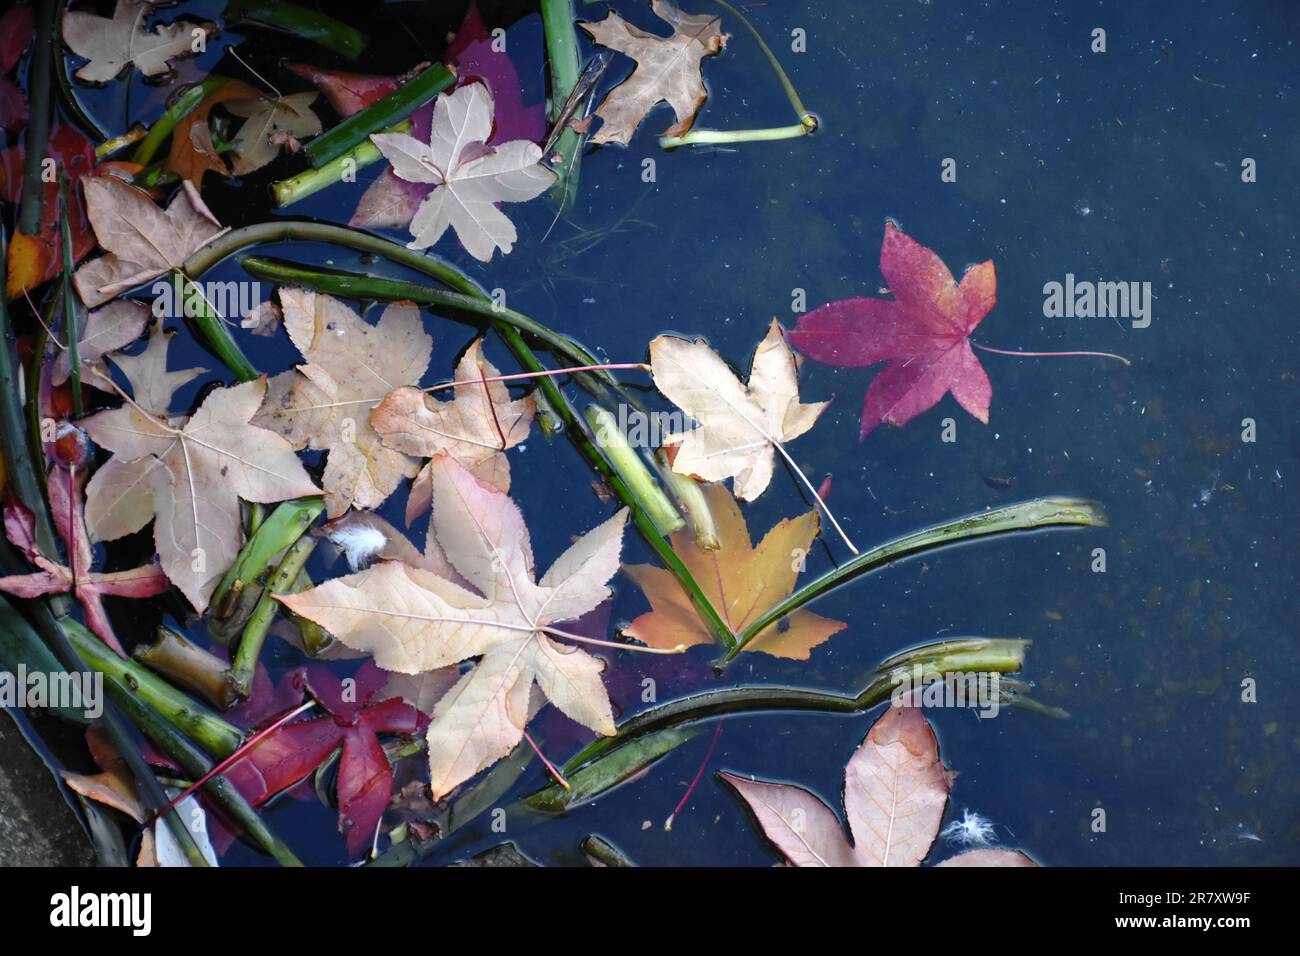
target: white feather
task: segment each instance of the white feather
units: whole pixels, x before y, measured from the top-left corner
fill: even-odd
[[[332,529],[328,535],[330,540],[342,550],[350,567],[354,572],[366,567],[375,556],[382,551],[388,542],[383,532],[377,528],[364,524],[357,523]]]

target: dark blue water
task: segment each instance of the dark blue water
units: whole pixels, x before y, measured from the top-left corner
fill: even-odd
[[[856,419],[871,371],[804,366],[804,400],[836,399],[817,427],[790,447],[809,475],[834,474],[833,508],[860,546],[982,508],[1049,493],[1099,498],[1111,514],[1109,529],[1033,535],[930,554],[835,591],[813,609],[850,625],[803,664],[748,654],[705,686],[768,681],[849,691],[876,661],[917,642],[968,633],[1032,638],[1026,671],[1038,700],[1070,711],[1066,721],[1015,710],[983,722],[967,711],[932,712],[946,764],[958,771],[949,814],[969,808],[997,822],[1002,839],[1053,865],[1296,863],[1299,857],[1295,540],[1300,530],[1291,485],[1300,472],[1296,390],[1298,76],[1300,30],[1293,5],[1274,1],[1101,3],[779,0],[748,11],[823,126],[814,138],[662,153],[654,138],[672,120],[656,111],[628,149],[600,148],[584,158],[578,207],[543,240],[555,210],[544,202],[509,207],[522,237],[514,253],[483,267],[447,238],[436,248],[520,310],[580,339],[611,361],[642,361],[648,340],[665,330],[702,336],[742,370],[773,315],[793,326],[792,290],[805,289],[809,306],[882,288],[877,252],[887,216],[953,267],[993,258],[999,301],[974,338],[999,349],[1118,351],[1134,363],[982,356],[995,392],[986,427],[947,400],[903,429],[881,428],[859,444]],[[839,809],[843,766],[874,718],[772,715],[729,719],[696,793],[666,833],[662,825],[698,769],[712,736],[708,731],[600,802],[541,825],[510,817],[503,836],[481,819],[458,846],[471,850],[510,839],[538,860],[572,862],[581,837],[600,832],[642,864],[766,864],[776,859],[735,800],[711,775],[721,769],[801,783]],[[514,495],[529,520],[540,567],[610,511],[591,492],[591,475],[568,443],[535,435],[513,454]],[[704,64],[711,94],[698,125],[722,130],[790,124],[792,110],[751,36],[724,14],[728,51]],[[1101,318],[1044,318],[1043,285],[1077,279],[1150,282],[1155,296],[1149,328]],[[291,799],[270,810],[269,820],[310,863],[342,862],[332,809]],[[399,34],[361,68],[387,73],[439,55],[441,33]],[[783,473],[745,515],[756,537],[782,517],[807,511],[795,480]],[[237,188],[210,181],[213,207],[233,226],[266,218],[259,178]],[[542,93],[540,24],[534,18],[511,27],[510,51],[536,98]],[[475,330],[428,314],[436,349],[429,380],[444,378]],[[355,185],[339,185],[288,212],[345,223],[374,167]],[[259,367],[276,373],[297,360],[287,340],[242,339]],[[330,57],[260,39],[240,48],[262,70],[283,54],[331,65]],[[357,267],[349,252],[286,243],[273,254]],[[617,588],[612,621],[627,622],[648,606],[625,580]],[[659,700],[701,688],[696,670],[679,679],[657,668]],[[565,759],[581,738],[554,715],[540,725]],[[844,550],[834,542],[810,556],[808,574],[822,573]],[[563,243],[587,229],[608,233],[577,257]],[[133,117],[149,121],[147,87],[135,82]],[[648,28],[648,4],[608,4]],[[215,49],[197,64],[243,75]],[[644,657],[611,662],[634,685]],[[643,542],[629,534],[626,560],[651,561]],[[514,793],[546,783],[535,761]],[[320,554],[312,570],[318,580],[342,571]],[[807,53],[789,51],[794,28],[807,32]],[[512,12],[484,3],[490,22],[510,22]],[[941,442],[941,421],[955,418],[957,442]],[[1259,181],[1242,182],[1242,159],[1255,159]],[[1106,29],[1106,53],[1089,50],[1096,27]],[[1093,548],[1106,549],[1106,573],[1092,572]],[[957,182],[940,181],[945,158],[956,160]],[[289,667],[297,658],[278,644],[272,662]],[[208,278],[244,278],[232,261]],[[1244,418],[1256,421],[1257,441],[1242,442]],[[1257,703],[1242,702],[1245,680],[1257,682]],[[488,352],[504,370],[514,366],[493,342]],[[401,18],[417,8],[394,3],[383,16]],[[655,182],[643,182],[643,158],[654,158]],[[107,91],[88,98],[107,110],[117,100]],[[1092,831],[1096,808],[1106,811],[1106,832]],[[623,691],[620,705],[641,708],[637,693]],[[404,492],[384,512],[397,521]],[[266,179],[297,169],[286,159]],[[611,80],[631,65],[616,58]]]

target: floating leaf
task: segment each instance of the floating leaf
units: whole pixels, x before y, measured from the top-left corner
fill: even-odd
[[[772,475],[775,446],[798,437],[811,428],[828,403],[803,404],[799,401],[796,363],[783,337],[780,325],[774,320],[754,357],[748,386],[741,382],[727,365],[702,339],[694,342],[662,334],[649,344],[655,387],[701,425],[697,428],[668,435],[663,444],[676,446],[673,471],[716,482],[734,476],[736,497],[753,501],[767,488]]]
[[[179,267],[197,249],[227,231],[206,207],[197,191],[189,181],[182,182],[182,187],[165,211],[158,208],[145,192],[113,176],[85,177],[82,184],[90,220],[99,243],[108,253],[82,266],[73,276],[77,290],[86,305],[92,307],[103,304],[121,293]]]
[[[453,567],[478,593],[423,570],[391,561],[300,593],[276,596],[293,611],[320,624],[346,645],[372,654],[384,669],[411,674],[436,670],[477,656],[478,661],[439,702],[427,735],[433,796],[437,799],[510,752],[522,740],[534,680],[563,714],[603,735],[615,733],[609,700],[600,678],[603,662],[578,648],[555,639],[568,636],[552,625],[580,617],[611,595],[606,583],[617,569],[627,511],[622,511],[579,539],[553,565],[540,582],[535,582],[530,537],[517,506],[503,493],[480,480],[444,452],[432,460],[433,524],[437,541]]]
[[[427,368],[433,341],[424,329],[418,308],[408,303],[388,305],[377,324],[372,327],[339,299],[305,290],[284,288],[279,292],[285,329],[306,362],[297,369],[275,376],[268,389],[266,403],[253,422],[285,437],[296,450],[306,447],[328,451],[329,457],[323,479],[329,517],[337,517],[350,507],[375,508],[381,504],[403,480],[416,474],[417,461],[382,444],[370,423],[370,411],[393,389],[418,382]]]
[[[591,141],[596,144],[614,142],[626,145],[645,116],[659,102],[668,101],[678,121],[662,135],[679,137],[688,131],[707,96],[701,73],[701,59],[722,51],[729,36],[721,33],[719,15],[688,15],[666,0],[652,0],[653,12],[673,28],[673,34],[666,38],[640,30],[612,11],[600,23],[578,23],[599,44],[623,53],[635,60],[637,65],[633,73],[609,93],[596,112],[603,122]]]
[[[113,16],[108,18],[80,11],[65,11],[63,15],[63,39],[71,51],[90,60],[75,72],[76,78],[88,82],[106,82],[114,79],[130,64],[146,76],[158,76],[171,71],[169,60],[191,54],[203,48],[198,42],[201,34],[205,40],[210,28],[177,21],[168,25],[157,24],[151,32],[143,24],[154,7],[140,0],[117,0]]]
[[[859,435],[863,438],[882,422],[902,426],[933,406],[950,391],[961,406],[983,423],[987,423],[992,391],[991,383],[970,345],[969,336],[996,303],[995,271],[992,259],[968,269],[958,284],[940,258],[888,221],[881,248],[880,267],[894,299],[852,298],[831,303],[801,316],[789,342],[813,360],[834,366],[860,367],[888,360],[889,364],[875,376],[866,392]]]
[[[245,175],[262,168],[275,159],[290,139],[294,142],[321,133],[321,121],[309,107],[318,95],[312,91],[276,98],[263,96],[227,102],[226,110],[245,119],[232,143],[232,170],[235,175]]]
[[[100,357],[128,346],[142,335],[149,320],[149,308],[142,303],[130,300],[116,300],[98,310],[90,312],[79,330],[78,355],[82,373],[82,384],[107,389],[106,385],[89,374],[91,367],[101,367]],[[52,370],[52,384],[58,386],[69,379],[71,371],[71,351],[65,348],[56,357]]]
[[[819,529],[816,511],[777,523],[754,548],[746,524],[734,499],[722,484],[705,485],[703,492],[717,529],[719,546],[711,551],[700,548],[689,528],[671,534],[672,547],[735,634],[741,633],[750,622],[793,592],[801,565]],[[654,609],[636,619],[622,633],[650,646],[667,649],[679,645],[711,644],[715,640],[675,577],[664,569],[650,565],[625,566],[624,572],[645,594]],[[802,609],[765,630],[744,648],[792,659],[809,659],[811,650],[845,628],[845,624]]]
[[[556,180],[553,173],[540,164],[541,148],[534,142],[517,140],[490,147],[485,145],[492,131],[493,99],[483,84],[473,83],[437,98],[428,144],[402,133],[377,133],[370,138],[392,165],[394,173],[404,181],[435,186],[419,207],[409,226],[414,239],[408,246],[421,249],[434,245],[450,225],[467,251],[480,261],[488,262],[497,248],[509,254],[518,235],[513,224],[495,205],[501,202],[523,202],[541,195]]]
[[[420,389],[407,387],[392,391],[370,414],[370,423],[386,447],[417,457],[431,457],[439,451],[447,451],[480,479],[506,493],[510,487],[510,466],[504,451],[526,440],[537,405],[531,397],[512,400],[505,382],[475,382],[499,376],[499,371],[483,356],[481,340],[476,340],[457,365],[453,401],[442,401],[426,396]],[[430,507],[430,472],[428,464],[417,475],[408,500],[406,519],[408,524]]]

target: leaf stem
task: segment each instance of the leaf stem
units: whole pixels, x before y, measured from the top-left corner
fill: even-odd
[[[1016,357],[1095,357],[1116,360],[1127,366],[1131,366],[1131,361],[1124,357],[1113,353],[1090,351],[1056,351],[1046,352],[1018,351],[999,349],[972,342],[972,347],[991,353]]]

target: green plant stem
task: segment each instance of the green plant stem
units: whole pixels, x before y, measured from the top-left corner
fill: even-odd
[[[187,775],[196,780],[202,778],[215,765],[169,723],[154,712],[144,701],[132,694],[125,684],[113,677],[106,677],[105,683],[117,703],[159,748],[178,764]],[[301,862],[292,852],[266,825],[254,809],[222,775],[211,777],[202,788],[216,799],[247,834],[283,866],[302,866]]]
[[[441,63],[431,66],[387,96],[346,118],[333,128],[309,141],[303,148],[312,166],[318,169],[347,153],[366,140],[371,135],[404,120],[414,111],[434,99],[438,93],[450,87],[455,81],[455,76]]]
[[[210,635],[223,644],[236,632],[243,629],[246,619],[238,613],[244,602],[240,600],[251,594],[261,595],[259,582],[277,556],[293,546],[324,511],[323,498],[311,497],[280,502],[269,516],[259,521],[219,583],[210,602],[208,625]],[[250,609],[256,601],[249,601],[247,605]]]
[[[368,39],[364,33],[326,14],[283,0],[230,0],[225,9],[225,18],[230,21],[249,23],[292,36],[307,39],[350,60],[356,59],[365,49]]]
[[[182,306],[181,310],[187,321],[191,323],[200,341],[241,381],[251,381],[257,379],[260,375],[231,335],[227,318],[218,314],[207,299],[200,286],[183,271],[172,269],[171,276]]]
[[[892,540],[865,551],[852,560],[807,584],[761,615],[742,631],[736,644],[723,658],[724,663],[731,661],[765,629],[822,594],[861,574],[869,573],[897,560],[939,547],[986,536],[1053,526],[1103,526],[1107,521],[1099,503],[1079,499],[1041,498],[961,518]]]
[[[272,184],[272,194],[277,207],[283,207],[306,198],[344,179],[346,175],[353,174],[359,169],[376,163],[383,159],[383,155],[375,145],[367,139],[343,154],[318,168],[309,169],[296,175]],[[413,125],[409,120],[382,130],[385,133],[408,132]]]
[[[920,663],[924,674],[942,675],[956,672],[1015,673],[1022,668],[1026,641],[1006,638],[981,638],[922,645],[879,665],[877,676],[856,694],[850,695],[807,689],[762,685],[732,687],[679,699],[641,712],[623,723],[615,736],[598,738],[579,751],[561,770],[570,779],[585,765],[639,737],[718,716],[741,713],[804,711],[847,714],[868,710],[889,699],[897,684],[894,675],[898,668]]]
[[[60,622],[73,648],[89,667],[121,682],[178,731],[193,739],[213,756],[224,757],[235,751],[242,741],[241,731],[137,662],[121,658],[78,622],[69,618]]]
[[[331,294],[357,298],[376,298],[394,301],[410,301],[418,304],[472,313],[498,323],[507,323],[544,344],[548,350],[580,366],[602,364],[575,343],[526,315],[496,304],[486,297],[434,288],[414,282],[323,270],[249,255],[241,260],[241,265],[251,274],[257,278],[281,284],[306,285]]]
[[[232,675],[236,693],[245,700],[251,695],[256,666],[271,623],[280,605],[273,596],[290,589],[316,545],[316,539],[304,535],[290,547],[274,573],[268,581],[241,637],[232,669]]]
[[[548,813],[561,813],[595,799],[635,774],[643,770],[699,733],[698,728],[664,728],[654,733],[640,735],[574,771],[572,775],[565,773],[569,787],[552,784],[523,798],[522,803],[531,809]]]
[[[64,325],[70,364],[70,382],[74,415],[79,418],[84,415],[79,352],[79,332],[77,318],[77,303],[71,283],[71,276],[74,265],[67,197],[67,182],[65,171],[60,170],[59,191],[58,195],[60,223],[62,262],[63,266],[60,279],[64,314]],[[41,361],[38,354],[34,361]]]
[[[686,525],[685,521],[657,483],[654,477],[637,453],[628,443],[614,416],[601,406],[593,405],[586,408],[586,418],[598,445],[610,463],[641,501],[645,502],[650,516],[661,536],[666,536]]]
[[[21,390],[17,374],[16,338],[10,322],[4,296],[0,294],[0,325],[4,331],[0,339],[0,443],[6,468],[6,482],[35,517],[37,545],[41,552],[51,558],[58,555],[46,505],[41,479],[25,446],[24,416],[20,401]],[[7,238],[0,228],[0,271],[5,271],[7,260]]]
[[[136,646],[132,656],[154,671],[201,696],[213,706],[223,709],[231,707],[238,699],[233,686],[230,668],[225,660],[194,644],[182,635],[160,624],[153,644]]]
[[[173,99],[161,116],[157,119],[131,156],[131,161],[142,166],[149,166],[161,147],[182,119],[195,109],[206,97],[229,82],[229,78],[217,75],[209,75],[199,82],[187,88]]]
[[[35,11],[35,35],[28,75],[29,122],[26,129],[23,186],[17,229],[25,235],[35,236],[41,229],[45,189],[42,178],[43,164],[47,156],[52,114],[51,90],[55,45],[58,41],[58,32],[55,27],[63,5],[52,0],[41,0]]]
[[[550,100],[549,121],[554,124],[560,117],[560,113],[578,81],[580,70],[574,11],[572,0],[540,0],[550,80]],[[563,130],[552,148],[552,152],[560,154],[562,171],[559,188],[562,210],[571,206],[575,198],[578,184],[581,135],[570,127]]]

